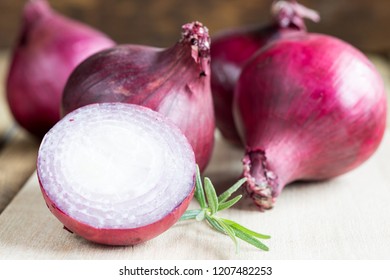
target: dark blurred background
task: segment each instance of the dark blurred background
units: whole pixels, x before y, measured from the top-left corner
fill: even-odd
[[[109,35],[119,43],[127,43],[148,44],[163,47],[173,44],[180,37],[180,27],[183,23],[198,20],[208,26],[212,35],[223,29],[250,24],[265,24],[270,18],[269,11],[272,0],[49,0],[52,7],[64,15],[79,20],[99,29]],[[318,24],[308,24],[309,30],[334,35],[347,41],[364,51],[377,52],[384,52],[390,49],[390,0],[302,0],[301,3],[320,12],[322,19]],[[7,49],[13,45],[18,32],[21,10],[26,0],[0,0],[0,49]]]

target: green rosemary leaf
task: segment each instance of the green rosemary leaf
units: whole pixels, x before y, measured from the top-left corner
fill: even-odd
[[[205,209],[204,209],[200,210],[200,212],[196,215],[195,219],[198,221],[203,221],[205,217]]]
[[[228,225],[224,223],[221,219],[214,217],[214,219],[224,230],[227,235],[231,238],[235,245],[236,253],[238,253],[239,247],[238,248],[238,243],[236,237],[235,230]]]
[[[221,211],[229,208],[238,202],[242,197],[242,195],[239,195],[232,199],[221,203],[219,205],[217,211]]]
[[[265,239],[270,239],[271,237],[271,236],[258,233],[247,228],[233,221],[226,219],[222,219],[225,223],[229,225],[233,228],[241,231],[247,234],[258,238]]]
[[[214,219],[206,215],[205,217],[207,221],[210,225],[211,226],[216,230],[224,234],[225,234],[225,232],[223,228],[216,222],[215,221]]]
[[[260,241],[248,234],[238,229],[234,228],[232,228],[235,233],[235,236],[248,243],[254,246],[259,249],[266,251],[269,251],[269,248],[264,244]]]
[[[215,190],[214,186],[209,178],[204,178],[204,186],[203,186],[200,174],[199,168],[197,165],[196,172],[196,183],[194,195],[201,207],[201,209],[187,210],[180,219],[181,221],[193,219],[200,221],[206,220],[209,225],[217,231],[229,236],[235,244],[236,252],[238,252],[238,244],[237,237],[261,250],[269,251],[268,247],[255,238],[267,239],[271,236],[261,234],[248,229],[245,227],[233,221],[217,217],[215,213],[231,207],[241,199],[243,195],[239,195],[229,200],[229,197],[242,186],[246,179],[244,178],[240,180],[218,197]]]
[[[181,216],[180,221],[188,220],[193,219],[195,219],[198,214],[203,210],[200,209],[196,209],[192,210],[188,210]]]
[[[245,183],[247,179],[245,178],[243,178],[238,181],[232,186],[220,195],[218,198],[219,203],[225,202],[231,195],[235,192]]]
[[[206,177],[204,180],[205,187],[205,191],[208,204],[210,208],[211,214],[212,215],[213,215],[217,212],[218,206],[218,200],[215,189],[212,183],[209,178]]]
[[[200,173],[199,167],[200,166],[196,165],[196,180],[195,191],[194,195],[197,200],[199,203],[202,209],[208,207],[205,197],[205,195],[201,178]]]

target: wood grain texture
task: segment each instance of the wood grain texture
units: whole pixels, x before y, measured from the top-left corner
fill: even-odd
[[[39,143],[24,131],[15,127],[10,134],[8,141],[4,145],[0,153],[0,214],[12,200],[22,187],[34,171],[36,166],[36,160]]]
[[[188,21],[199,20],[210,28],[212,34],[228,28],[251,24],[265,24],[270,18],[269,12],[271,0],[260,1],[256,0],[166,0],[162,1],[148,0],[114,0],[110,1],[98,0],[49,0],[53,7],[66,16],[79,20],[103,31],[112,37],[120,43],[130,43],[149,44],[157,46],[168,46],[172,44],[179,38],[180,26]],[[387,51],[390,47],[390,38],[385,27],[390,25],[390,2],[386,0],[302,0],[301,3],[319,11],[322,17],[320,24],[308,24],[310,30],[334,35],[343,39],[366,51]],[[0,0],[0,48],[10,48],[15,40],[20,23],[20,13],[25,0]]]
[[[236,207],[225,212],[224,217],[236,220],[249,227],[260,232],[272,235],[271,239],[266,242],[270,249],[269,253],[261,251],[241,242],[241,252],[237,255],[229,238],[211,230],[204,224],[193,221],[180,222],[158,237],[141,245],[126,247],[103,246],[91,243],[63,229],[61,224],[48,210],[41,195],[35,173],[27,184],[0,216],[0,259],[138,259],[323,259],[390,259],[390,253],[390,177],[390,165],[386,164],[390,155],[390,131],[387,131],[383,144],[373,158],[353,172],[326,182],[290,185],[282,193],[274,209],[265,213],[260,213],[249,200],[245,199]],[[216,154],[207,174],[226,174],[224,177],[212,177],[216,185],[232,179],[241,169],[240,163],[241,153],[222,142],[218,142]],[[220,164],[221,154],[230,161]],[[198,207],[193,201],[189,208]],[[226,166],[232,173],[226,173]]]

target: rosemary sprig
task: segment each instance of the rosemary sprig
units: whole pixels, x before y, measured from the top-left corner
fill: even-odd
[[[214,186],[209,178],[204,178],[204,184],[202,183],[199,168],[197,165],[195,193],[194,196],[200,205],[201,209],[187,210],[180,219],[181,221],[193,219],[200,221],[205,221],[214,229],[230,237],[233,240],[237,253],[239,248],[237,238],[238,238],[262,250],[267,251],[270,249],[258,239],[269,239],[271,236],[258,233],[251,230],[233,221],[219,217],[216,214],[220,211],[230,208],[241,199],[242,195],[239,195],[231,199],[229,199],[233,193],[237,191],[246,181],[246,178],[241,179],[220,195],[217,196]]]

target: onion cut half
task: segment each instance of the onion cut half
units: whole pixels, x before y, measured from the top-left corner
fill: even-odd
[[[121,103],[102,103],[82,107],[68,114],[51,129],[44,137],[39,150],[37,165],[37,173],[44,199],[51,212],[71,231],[91,241],[103,244],[116,245],[131,245],[146,241],[162,233],[174,224],[186,210],[194,192],[196,167],[194,153],[187,139],[176,126],[159,113],[141,106]]]

